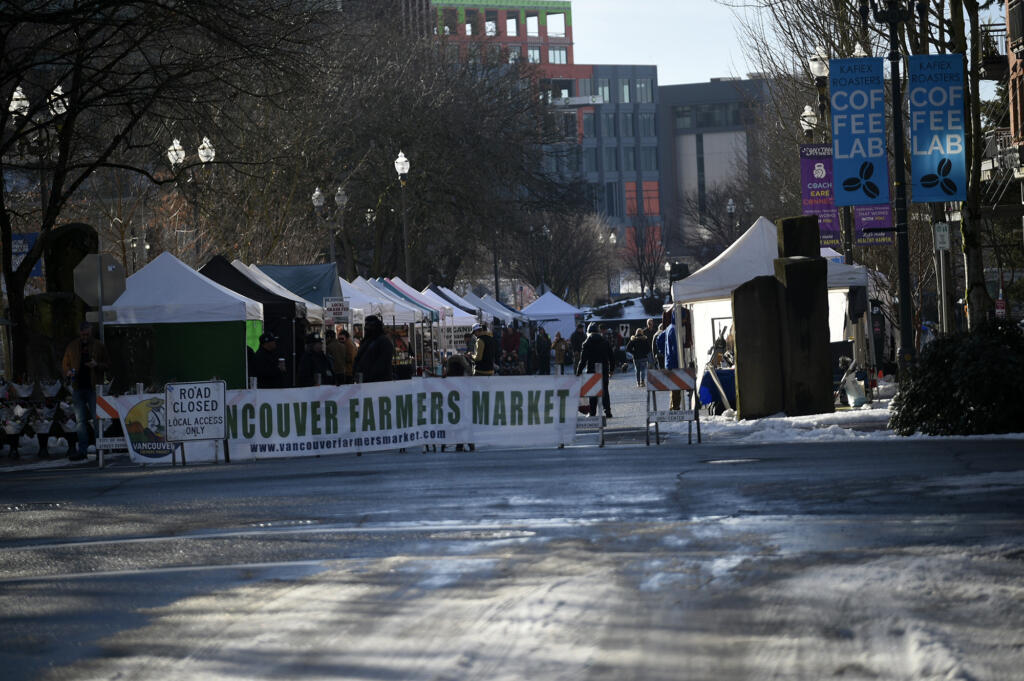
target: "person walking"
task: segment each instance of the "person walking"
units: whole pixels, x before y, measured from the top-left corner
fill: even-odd
[[[614,362],[613,351],[596,323],[591,323],[588,329],[588,333],[581,347],[580,358],[576,366],[575,373],[578,377],[585,370],[591,374],[596,373],[598,363],[602,365],[602,399],[605,418],[612,418],[609,387],[610,372]],[[590,397],[589,412],[590,416],[596,415],[598,397]]]
[[[571,361],[571,354],[568,342],[561,336],[560,332],[556,332],[552,346],[554,351],[555,366],[558,367],[559,374],[564,374],[567,356]]]
[[[670,310],[665,312],[668,323],[664,331],[658,336],[657,343],[659,352],[664,359],[664,368],[668,370],[680,368],[680,361],[676,339],[676,327]],[[672,390],[670,400],[670,410],[681,410],[682,390]]]
[[[551,340],[544,328],[540,326],[535,341],[535,352],[537,359],[537,366],[538,374],[543,375],[548,375],[552,372],[550,367],[551,359]]]
[[[62,361],[63,374],[70,379],[72,386],[72,400],[77,423],[77,452],[68,456],[69,460],[77,461],[86,459],[88,451],[90,422],[93,422],[93,431],[97,437],[102,436],[96,416],[96,385],[102,382],[105,372],[109,365],[106,348],[100,340],[92,337],[92,324],[83,321],[79,328],[79,337],[67,345]]]
[[[364,336],[359,346],[354,359],[354,375],[358,378],[361,374],[361,379],[363,383],[389,381],[393,380],[393,366],[394,346],[385,331],[381,319],[375,315],[369,315],[364,322]]]
[[[335,371],[335,384],[340,385],[352,383],[353,368],[356,351],[356,347],[347,330],[343,329],[338,333],[336,338],[332,338],[332,331],[327,331],[326,353],[330,358]]]
[[[636,382],[638,387],[644,387],[646,384],[646,371],[651,344],[645,333],[643,327],[636,330],[626,345],[626,351],[632,355],[633,362],[636,376]]]
[[[477,323],[472,327],[472,332],[476,340],[472,358],[474,365],[474,375],[481,376],[493,376],[495,372],[495,366],[497,351],[497,343],[484,323]]]

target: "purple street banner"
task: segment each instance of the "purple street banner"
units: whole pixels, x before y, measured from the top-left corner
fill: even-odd
[[[890,205],[887,153],[887,137],[885,115],[885,86],[883,59],[865,58],[831,59],[829,77],[833,142],[834,200],[836,206]]]
[[[806,144],[800,146],[801,182],[802,210],[804,215],[817,215],[819,220],[820,246],[835,246],[840,244],[840,223],[837,209],[833,200],[832,151],[831,144]]]
[[[857,246],[888,245],[893,244],[893,232],[874,232],[869,230],[885,229],[889,230],[893,229],[892,213],[890,205],[874,205],[870,206],[854,206],[855,237],[854,241]]]
[[[962,54],[910,55],[908,62],[908,90],[912,200],[916,203],[937,203],[966,200],[967,171],[966,166],[964,96],[964,58]]]

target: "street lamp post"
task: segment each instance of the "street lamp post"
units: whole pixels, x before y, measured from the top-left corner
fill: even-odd
[[[167,149],[166,154],[173,171],[177,172],[184,163],[187,156],[186,151],[182,146],[179,139],[175,138]],[[199,256],[199,208],[198,195],[193,195],[191,199],[193,218],[193,230],[176,230],[176,236],[191,231],[195,234],[194,241],[194,249],[196,261]],[[197,157],[204,167],[215,159],[215,149],[208,137],[203,137],[202,141],[197,150]],[[188,184],[193,184],[194,176],[190,170],[190,180]],[[176,244],[179,255],[181,251],[181,244]],[[175,184],[181,190],[182,184]]]
[[[410,265],[409,243],[408,238],[407,215],[405,189],[407,176],[410,169],[410,162],[401,150],[395,161],[395,169],[399,177],[401,186],[403,242],[405,281],[409,283],[411,270]]]
[[[329,239],[329,262],[336,264],[336,256],[335,245],[337,229],[341,229],[343,225],[344,215],[344,209],[348,201],[347,195],[339,185],[334,196],[334,200],[337,208],[335,224],[337,228],[331,226],[330,221],[326,219]],[[319,187],[316,187],[311,199],[316,212],[322,215],[322,210],[325,204],[325,198]]]
[[[726,205],[726,209],[728,216],[730,229],[737,230],[739,225],[735,219],[736,211],[736,205],[733,198],[729,198]]]
[[[895,230],[897,241],[897,254],[900,330],[900,346],[897,352],[900,372],[916,363],[916,353],[911,305],[909,250],[907,222],[907,202],[905,176],[903,109],[902,86],[900,72],[899,31],[900,25],[912,19],[913,15],[908,2],[906,6],[899,0],[887,0],[884,10],[880,10],[876,2],[871,0],[870,4],[875,21],[888,27],[890,72],[893,136]],[[863,25],[866,31],[869,14],[869,0],[859,0],[859,11]],[[927,8],[926,2],[917,2],[917,11],[923,15]]]

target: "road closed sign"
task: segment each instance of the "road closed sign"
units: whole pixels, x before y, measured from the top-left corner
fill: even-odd
[[[166,441],[171,442],[182,442],[202,440],[226,440],[225,398],[226,394],[226,385],[224,381],[208,381],[189,383],[170,383],[165,386],[165,415]]]

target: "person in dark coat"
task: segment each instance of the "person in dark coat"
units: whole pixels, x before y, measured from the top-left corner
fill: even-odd
[[[286,369],[284,358],[279,355],[277,344],[277,336],[268,332],[260,336],[260,347],[253,355],[249,367],[249,375],[257,379],[257,389],[273,389],[285,387],[285,377]]]
[[[357,377],[361,375],[361,379],[363,383],[389,381],[393,380],[393,364],[394,346],[385,331],[381,319],[375,315],[371,315],[365,318],[364,327],[364,337],[358,348],[354,362],[354,372]]]
[[[550,371],[551,353],[551,340],[544,328],[540,327],[537,334],[534,345],[537,361],[537,370],[540,375],[548,375],[552,372]]]
[[[334,384],[334,374],[332,362],[325,352],[322,337],[312,334],[305,339],[307,348],[299,363],[297,375],[298,387],[305,387]]]
[[[585,370],[589,373],[596,373],[596,364],[603,364],[602,393],[602,400],[606,419],[611,417],[609,383],[610,375],[614,365],[614,357],[612,348],[602,334],[598,324],[591,322],[586,338],[581,347],[580,357],[575,372],[578,377]],[[596,415],[598,397],[590,397],[589,412],[591,416]]]
[[[634,334],[626,345],[626,351],[632,355],[635,371],[637,387],[643,387],[646,385],[646,371],[648,359],[651,348],[651,340],[646,336],[644,328],[642,327],[636,330]]]
[[[577,326],[575,331],[570,335],[569,342],[572,353],[572,360],[574,365],[578,364],[583,343],[588,335],[584,331],[584,326],[581,322]]]

